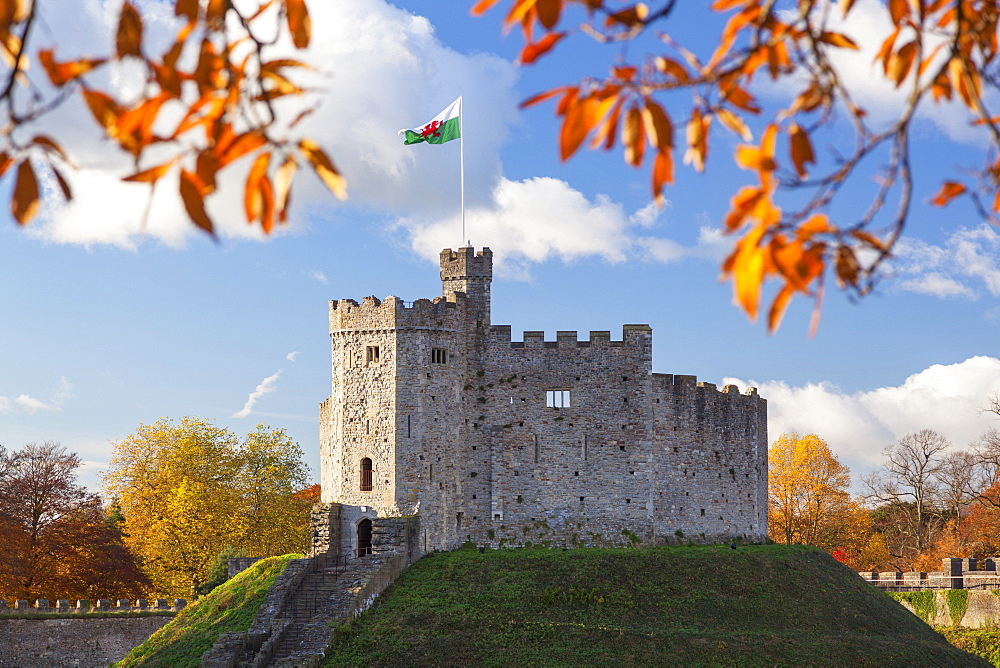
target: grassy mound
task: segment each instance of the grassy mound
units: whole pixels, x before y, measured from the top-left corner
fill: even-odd
[[[291,554],[263,559],[187,607],[170,622],[133,650],[121,661],[113,665],[118,667],[133,666],[199,666],[202,654],[211,648],[220,633],[246,631],[250,626],[269,589],[290,560],[302,555]]]
[[[557,550],[529,549],[486,551],[466,550],[430,555],[409,568],[372,610],[343,628],[324,666],[469,665],[778,665],[981,666],[990,664],[958,649],[908,611],[824,553],[802,546],[741,546],[734,551],[724,546]]]

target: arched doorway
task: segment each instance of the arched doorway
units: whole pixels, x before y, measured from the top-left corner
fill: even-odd
[[[372,554],[372,523],[370,519],[365,519],[357,524],[357,556],[360,557],[366,555]]]

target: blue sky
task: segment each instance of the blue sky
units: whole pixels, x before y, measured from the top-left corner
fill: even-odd
[[[750,177],[728,163],[734,139],[714,131],[708,172],[699,174],[680,168],[664,209],[650,208],[648,172],[625,167],[619,153],[582,153],[564,165],[557,157],[557,124],[551,104],[520,111],[516,103],[543,89],[604,71],[613,54],[578,36],[532,69],[513,66],[521,39],[500,34],[500,11],[471,19],[463,2],[343,0],[312,3],[315,42],[308,57],[323,70],[314,79],[322,105],[303,127],[328,150],[349,179],[350,200],[336,202],[310,174],[294,185],[292,223],[266,240],[243,222],[236,178],[212,205],[223,239],[217,246],[187,223],[174,198],[158,195],[143,228],[144,189],[115,182],[130,167],[101,142],[84,111],[72,103],[58,112],[46,130],[71,138],[81,170],[72,176],[76,201],[57,207],[54,196],[29,230],[18,229],[4,209],[0,242],[0,443],[14,449],[30,441],[57,440],[87,461],[84,480],[95,487],[115,441],[159,417],[201,416],[245,434],[259,421],[285,428],[301,445],[318,481],[317,405],[330,393],[327,300],[395,295],[407,300],[440,295],[435,256],[442,247],[460,245],[457,144],[404,146],[396,131],[428,121],[460,94],[464,99],[468,239],[494,249],[498,262],[493,289],[493,323],[512,325],[517,339],[523,330],[611,331],[619,337],[623,323],[649,323],[654,329],[654,371],[696,375],[705,382],[754,384],[769,401],[771,439],[786,430],[823,435],[856,477],[880,462],[881,448],[912,430],[936,428],[962,448],[998,421],[977,413],[989,393],[1000,390],[1000,236],[960,201],[943,211],[924,205],[945,170],[975,160],[976,136],[946,110],[929,112],[920,121],[917,180],[922,191],[890,278],[859,304],[829,289],[818,334],[807,338],[811,302],[794,303],[780,331],[772,336],[732,305],[731,288],[717,280],[728,240],[717,233],[731,194]],[[64,41],[59,55],[73,53],[74,34],[107,33],[116,3],[81,0],[79,15],[48,14],[40,45],[52,35]],[[844,64],[875,115],[892,112],[894,97],[869,86],[868,56]],[[161,3],[142,3],[150,30],[164,32],[169,20]],[[677,16],[681,35],[704,23],[702,9]],[[782,89],[760,90],[769,104],[782,104]],[[847,193],[860,199],[871,188],[863,181]],[[126,92],[130,85],[128,70],[113,80]]]

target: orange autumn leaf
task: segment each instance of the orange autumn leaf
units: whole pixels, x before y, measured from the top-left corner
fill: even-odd
[[[947,181],[943,183],[941,188],[931,201],[933,205],[941,207],[945,206],[954,198],[966,192],[966,188],[963,184],[953,181]]]
[[[244,191],[244,205],[247,222],[252,222],[261,218],[264,211],[264,205],[263,194],[260,187],[260,183],[266,176],[270,158],[270,153],[263,153],[255,159],[248,173]]]
[[[84,59],[59,63],[54,60],[54,49],[40,50],[38,54],[39,60],[46,72],[52,84],[59,87],[105,63],[107,59]]]
[[[56,168],[56,166],[50,163],[49,168],[55,178],[65,201],[69,203],[73,198],[71,187],[65,177],[60,170]]]
[[[116,38],[116,52],[119,59],[129,56],[142,57],[141,48],[143,37],[143,27],[141,18],[137,10],[130,0],[126,0],[121,7]]]
[[[700,109],[695,108],[687,126],[687,143],[688,147],[684,157],[684,164],[692,164],[697,171],[703,172],[708,150],[707,139],[710,117],[703,116]]]
[[[331,192],[339,199],[343,200],[347,198],[346,181],[326,154],[311,139],[302,139],[299,144],[300,152],[310,163],[316,173]]]
[[[266,174],[259,180],[258,187],[259,199],[261,203],[261,213],[260,217],[262,228],[265,234],[270,234],[273,229],[275,206],[272,183]]]
[[[594,126],[597,120],[597,109],[598,103],[591,97],[579,99],[574,99],[567,102],[566,109],[560,134],[560,157],[564,161],[573,155]]]
[[[851,39],[842,33],[830,32],[823,32],[820,36],[820,41],[836,46],[853,50],[858,50],[859,48],[857,44]]]
[[[130,182],[137,182],[154,183],[165,174],[173,165],[172,161],[143,170],[122,178],[123,181]]]
[[[888,4],[891,18],[894,24],[898,25],[910,15],[910,9],[908,0],[889,0]]]
[[[175,16],[187,18],[189,22],[195,22],[198,18],[200,6],[199,0],[175,0]]]
[[[11,212],[18,224],[23,226],[28,224],[36,214],[40,205],[38,185],[35,173],[29,159],[24,159],[18,167],[11,204]]]
[[[661,105],[650,99],[645,99],[645,105],[642,109],[642,116],[646,135],[649,140],[650,145],[662,152],[670,151],[673,147],[673,124]]]
[[[541,23],[546,30],[552,30],[559,21],[562,8],[562,0],[537,0],[535,6],[539,22]]]
[[[793,164],[800,178],[805,179],[808,174],[806,164],[815,164],[816,161],[811,142],[807,133],[797,124],[793,123],[788,130],[790,141],[790,153]]]
[[[484,13],[489,10],[492,6],[496,4],[500,0],[480,0],[471,8],[470,13],[473,15],[480,15]]]
[[[279,221],[283,223],[287,222],[291,195],[291,187],[294,175],[298,165],[292,157],[289,155],[278,169],[275,175],[274,186],[274,195],[275,207],[278,211]]]
[[[768,333],[772,334],[777,330],[791,300],[796,290],[790,284],[786,282],[773,300],[768,313]]]
[[[256,150],[267,143],[267,137],[260,132],[252,131],[240,135],[234,138],[232,142],[224,149],[222,156],[218,158],[220,168],[225,166],[247,154]]]
[[[549,51],[562,39],[568,34],[564,32],[547,33],[543,38],[536,42],[528,44],[522,50],[519,57],[520,64],[532,64],[541,56]]]
[[[197,226],[214,238],[214,226],[206,211],[205,204],[201,192],[202,187],[197,176],[186,170],[181,170],[179,186],[180,195],[189,217]]]
[[[765,256],[767,251],[758,245],[766,229],[766,225],[758,225],[744,236],[737,244],[736,248],[724,266],[724,270],[731,274],[734,287],[734,298],[747,314],[751,321],[756,320],[759,304],[760,290],[764,279],[767,262]]]
[[[98,91],[88,90],[84,90],[83,94],[85,101],[94,117],[100,125],[104,127],[107,134],[113,138],[117,138],[117,124],[118,118],[122,111],[120,105],[106,94]]]
[[[663,196],[662,192],[664,184],[673,184],[674,180],[674,171],[673,158],[670,150],[657,152],[652,171],[652,188],[655,200],[658,205],[663,205]]]
[[[772,124],[766,128],[761,138],[760,146],[746,145],[738,146],[735,154],[737,163],[745,169],[760,172],[762,181],[766,181],[766,175],[776,170],[777,166],[774,156],[777,127]]]
[[[637,167],[641,165],[645,149],[645,139],[641,112],[633,106],[626,113],[625,121],[622,126],[621,140],[625,151],[626,162]]]
[[[837,250],[835,267],[838,283],[842,289],[847,286],[852,286],[857,284],[858,278],[860,271],[860,265],[853,250],[847,246],[840,246]]]
[[[745,141],[752,141],[752,134],[749,128],[741,117],[724,108],[717,111],[717,115],[721,123],[728,129]]]
[[[311,40],[311,20],[304,0],[285,0],[285,7],[288,27],[293,39],[293,43],[297,49],[302,49],[307,48]]]
[[[897,87],[901,85],[906,78],[912,68],[916,58],[918,45],[914,40],[905,44],[894,54],[890,56],[886,68],[886,73],[889,79],[895,82]]]

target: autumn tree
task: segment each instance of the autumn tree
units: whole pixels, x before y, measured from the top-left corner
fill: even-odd
[[[142,560],[144,568],[160,592],[169,595],[194,595],[205,581],[211,564],[226,546],[244,549],[249,556],[264,556],[302,550],[307,547],[308,533],[302,530],[303,518],[308,515],[308,507],[292,498],[305,483],[307,473],[299,447],[282,431],[260,425],[241,441],[234,433],[197,418],[184,418],[177,423],[165,418],[151,425],[141,425],[134,434],[115,444],[105,486],[118,499],[125,517],[126,543]]]
[[[285,40],[299,51],[311,42],[311,23],[305,0],[230,2],[226,0],[173,0],[176,34],[159,53],[145,30],[142,14],[132,0],[122,2],[113,44],[94,47],[101,55],[57,54],[57,44],[34,45],[38,26],[45,24],[45,10],[66,11],[63,3],[39,0],[0,0],[0,52],[9,66],[0,79],[0,113],[5,120],[0,142],[0,175],[12,172],[11,212],[18,224],[27,225],[40,208],[39,170],[51,173],[65,201],[73,198],[66,171],[74,167],[70,147],[58,132],[46,134],[37,131],[40,120],[71,97],[79,96],[108,140],[132,160],[134,169],[122,180],[154,188],[169,174],[192,222],[214,238],[214,225],[204,201],[217,190],[224,173],[233,165],[248,160],[251,166],[243,188],[244,216],[269,234],[275,224],[287,222],[291,184],[298,166],[308,164],[337,197],[346,197],[345,181],[330,159],[312,139],[295,136],[295,125],[312,108],[283,108],[290,117],[279,123],[278,112],[287,98],[294,99],[305,91],[292,76],[310,69],[307,63],[284,56]],[[136,86],[122,86],[116,91],[110,81],[126,75],[132,67],[141,73]]]
[[[862,478],[872,503],[884,504],[885,516],[892,519],[885,528],[896,535],[894,557],[913,560],[932,544],[947,519],[941,511],[941,477],[945,467],[945,452],[952,444],[938,432],[926,429],[904,436],[884,449],[885,462],[882,468]]]
[[[569,39],[587,39],[617,48],[610,72],[541,92],[522,103],[524,107],[552,100],[562,124],[558,144],[563,161],[571,157],[586,143],[592,149],[612,150],[620,140],[626,162],[636,167],[650,165],[652,195],[662,202],[664,187],[673,183],[677,156],[699,173],[707,168],[712,138],[726,132],[743,141],[733,150],[734,163],[751,173],[750,182],[733,194],[723,228],[737,239],[721,269],[733,283],[735,299],[752,319],[758,314],[762,283],[775,278],[778,286],[767,313],[768,328],[774,330],[795,294],[814,297],[817,309],[828,280],[858,296],[869,293],[902,233],[915,199],[924,198],[941,207],[960,196],[968,198],[982,217],[996,223],[1000,205],[1000,117],[992,107],[997,89],[997,27],[1000,5],[997,0],[892,0],[876,3],[818,0],[784,3],[771,0],[714,0],[697,30],[674,28],[677,13],[699,11],[675,0],[510,0],[504,28],[520,27],[525,43],[519,62],[530,65]],[[945,179],[935,192],[916,190],[918,170],[937,167],[913,162],[911,146],[925,137],[914,121],[923,110],[948,104],[948,114],[980,128],[982,162]],[[859,33],[883,23],[889,26],[880,38],[875,71],[859,80],[843,69],[843,55],[859,49]],[[897,92],[899,103],[888,123],[861,106],[859,89],[872,83]],[[759,93],[762,88],[784,92],[785,104],[768,106]],[[868,196],[846,195],[848,182],[876,183]],[[477,0],[471,11],[482,14],[501,0]],[[860,16],[862,5],[881,16],[867,19]]]
[[[778,543],[797,543],[817,546],[831,551],[843,542],[848,528],[843,519],[851,508],[849,468],[842,465],[823,440],[814,433],[801,438],[796,434],[784,434],[771,445],[768,455],[769,464],[768,487],[768,521],[770,537]]]
[[[17,451],[9,452],[0,448],[0,545],[0,598],[51,599],[94,598],[148,593],[148,582],[136,568],[134,560],[124,547],[118,531],[109,521],[99,498],[76,483],[76,469],[82,464],[78,456],[57,443],[47,442],[42,444],[32,443]]]
[[[261,424],[245,438],[240,456],[241,465],[237,479],[237,486],[241,492],[242,522],[242,536],[237,544],[245,548],[248,556],[263,556],[301,551],[305,550],[310,540],[309,514],[312,504],[320,500],[302,488],[306,482],[307,474],[300,447],[282,430],[270,430]]]

